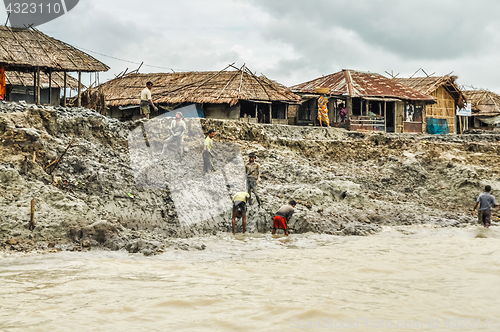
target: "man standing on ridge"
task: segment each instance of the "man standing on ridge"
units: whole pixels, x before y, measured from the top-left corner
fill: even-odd
[[[259,206],[261,205],[261,201],[256,192],[257,183],[260,181],[260,166],[256,161],[255,163],[256,156],[252,151],[249,155],[249,162],[245,166],[246,173],[247,177],[247,189],[250,196],[250,203],[251,201],[251,196],[253,192],[257,201]]]
[[[478,221],[483,224],[485,228],[489,228],[491,224],[491,209],[500,205],[496,201],[494,196],[490,194],[491,189],[491,185],[486,185],[483,193],[481,193],[477,199],[476,203],[471,212],[473,217],[475,209],[479,206],[478,217]]]
[[[141,91],[140,100],[140,112],[142,117],[145,118],[149,119],[150,109],[150,105],[155,109],[153,110],[158,111],[158,108],[154,105],[152,101],[151,90],[153,86],[152,82],[148,81],[146,84],[146,88],[145,88]]]
[[[284,229],[285,233],[286,236],[290,235],[289,234],[287,226],[288,222],[293,214],[295,210],[294,209],[297,203],[293,200],[291,200],[288,205],[286,204],[284,205],[278,210],[273,219],[273,227],[272,232],[273,236],[276,233],[276,229]]]
[[[168,144],[173,143],[177,144],[177,147],[181,160],[184,152],[183,147],[183,136],[186,130],[186,125],[183,119],[183,115],[181,112],[177,112],[174,120],[172,120],[170,129],[171,133],[170,137],[166,140],[162,151],[162,155],[164,155]]]
[[[211,129],[210,129],[204,143],[203,160],[204,164],[203,173],[205,174],[209,172],[214,171],[213,164],[213,154],[217,154],[213,150],[212,152],[213,138],[215,135],[215,130]]]
[[[232,199],[233,203],[232,222],[232,230],[234,235],[235,233],[235,228],[236,230],[235,221],[236,217],[241,218],[242,218],[242,221],[243,233],[246,233],[246,213],[247,209],[246,202],[249,197],[249,194],[245,192],[239,192],[234,195]]]

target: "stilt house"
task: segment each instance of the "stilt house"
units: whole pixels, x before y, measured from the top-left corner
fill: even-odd
[[[6,87],[6,99],[10,101],[25,101],[28,103],[35,103],[35,87],[33,86],[34,78],[34,73],[13,71],[8,71],[5,73]],[[49,84],[49,75],[42,73],[40,75],[40,103],[48,105],[57,106],[61,104],[60,101],[61,92],[64,87],[64,74],[57,72],[52,72],[51,82]],[[67,74],[66,83],[66,87],[75,91],[78,89],[78,81]],[[49,85],[51,90],[49,92]],[[51,100],[48,99],[50,95]]]
[[[66,102],[65,94],[68,80],[66,73],[71,72],[78,73],[78,94],[80,97],[81,87],[81,72],[94,72],[107,71],[109,67],[87,54],[70,45],[46,35],[33,27],[27,28],[15,28],[4,26],[0,26],[0,90],[5,96],[6,92],[6,72],[15,71],[32,73],[34,92],[34,101],[39,104],[42,100],[42,95],[41,91],[42,83],[42,73],[48,74],[48,100],[53,101],[52,78],[53,72],[60,72],[63,77],[63,102]]]

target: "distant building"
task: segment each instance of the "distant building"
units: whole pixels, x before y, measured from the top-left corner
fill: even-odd
[[[472,114],[469,121],[469,129],[484,129],[486,130],[500,127],[500,95],[490,91],[484,90],[468,90],[463,92],[467,99],[471,104]]]
[[[263,76],[257,76],[244,66],[240,68],[231,67],[235,70],[224,69],[220,71],[164,73],[157,73],[145,74],[133,73],[110,80],[99,87],[103,93],[108,116],[125,120],[139,117],[140,93],[147,81],[153,82],[152,99],[155,104],[160,105],[157,113],[152,110],[152,116],[156,116],[181,106],[195,103],[200,115],[207,118],[230,119],[254,122],[288,124],[288,118],[291,113],[293,118],[301,98],[285,87]]]
[[[317,88],[325,88],[331,96],[328,106],[330,122],[334,125],[338,125],[341,120],[340,113],[340,107],[342,103],[346,106],[348,119],[347,125],[351,130],[362,131],[381,131],[401,133],[406,132],[423,132],[422,115],[427,104],[434,103],[435,98],[385,77],[380,74],[350,70],[342,70],[342,71],[289,87],[291,91],[301,96],[303,100],[298,112],[296,122],[300,125],[317,125],[317,100],[321,94],[317,92]]]
[[[427,106],[423,115],[424,132],[427,131],[427,119],[445,119],[450,133],[462,133],[466,128],[467,124],[463,120],[461,125],[460,120],[456,115],[456,109],[464,107],[465,98],[463,93],[459,87],[455,83],[457,76],[446,75],[444,76],[412,77],[413,78],[394,78],[393,80],[399,83],[407,86],[434,97],[437,103]]]

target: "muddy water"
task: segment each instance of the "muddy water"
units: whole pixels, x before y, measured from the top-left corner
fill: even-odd
[[[119,252],[92,251],[87,253],[62,252],[55,254],[20,256],[11,255],[0,258],[0,331],[275,331],[298,330],[340,330],[367,331],[391,329],[396,331],[500,330],[500,230],[497,226],[487,230],[477,227],[465,229],[441,229],[421,227],[397,228],[388,228],[378,235],[366,237],[339,237],[313,234],[297,235],[288,238],[265,235],[227,235],[199,238],[208,248],[203,251],[170,250],[154,258]]]

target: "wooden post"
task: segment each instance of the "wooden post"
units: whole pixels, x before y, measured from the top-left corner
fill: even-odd
[[[387,132],[387,121],[386,106],[386,101],[384,101],[384,131]]]
[[[31,211],[30,215],[29,230],[32,231],[34,230],[35,226],[35,199],[32,199],[31,202]]]
[[[289,105],[287,104],[285,104],[285,119],[288,120],[288,111]]]
[[[63,99],[62,106],[66,107],[66,96],[67,80],[67,73],[65,70],[64,75],[64,85],[63,90],[64,88],[63,95]]]
[[[78,74],[78,94],[77,103],[77,107],[81,107],[81,71],[79,71]]]
[[[272,104],[269,104],[269,123],[272,123]]]
[[[33,103],[36,103],[37,99],[37,83],[36,70],[34,70],[33,73]]]
[[[49,70],[48,77],[49,75],[49,105],[52,105],[52,70]]]
[[[37,71],[36,73],[37,79],[37,83],[36,87],[37,91],[37,97],[36,102],[37,104],[41,104],[40,89],[40,69],[41,68],[37,67]]]
[[[365,112],[365,116],[368,116],[369,110],[369,102],[370,101],[366,100]]]

